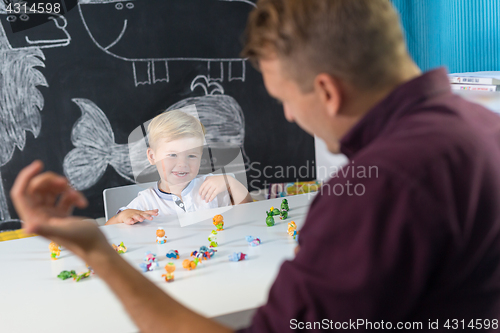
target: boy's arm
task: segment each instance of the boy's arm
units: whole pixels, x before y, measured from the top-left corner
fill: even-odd
[[[116,215],[109,219],[105,224],[106,225],[116,224],[121,223],[130,224],[134,224],[138,222],[143,222],[145,219],[152,220],[154,216],[158,216],[158,209],[145,211],[133,209],[125,209],[120,212]]]
[[[229,193],[232,197],[235,204],[239,204],[253,202],[253,200],[250,195],[246,187],[233,177],[231,176],[226,176],[229,184],[229,190],[228,188]]]

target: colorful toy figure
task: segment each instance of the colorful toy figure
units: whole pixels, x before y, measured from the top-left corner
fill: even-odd
[[[296,223],[293,221],[292,221],[288,223],[288,231],[287,231],[289,235],[296,239],[296,238],[298,234]]]
[[[213,218],[213,223],[216,227],[218,232],[219,231],[223,231],[224,229],[223,230],[224,225],[223,216],[219,214],[220,215],[215,215]]]
[[[234,261],[235,262],[239,261],[244,260],[247,258],[247,255],[241,252],[233,252],[232,254],[228,256],[230,261]]]
[[[175,259],[179,259],[179,254],[177,250],[174,250],[173,249],[169,250],[166,254],[167,259],[168,258]]]
[[[191,254],[191,256],[199,259],[201,264],[203,259],[207,260],[214,256],[217,251],[213,249],[210,249],[205,246],[201,246],[199,251],[193,251]]]
[[[174,263],[170,262],[165,266],[165,269],[167,273],[162,275],[162,277],[164,277],[166,282],[170,282],[174,281],[174,277],[173,272],[175,271],[176,267]]]
[[[246,236],[246,240],[249,244],[249,245],[253,247],[257,246],[261,244],[261,242],[260,238],[255,238],[252,236]]]
[[[283,220],[288,218],[288,212],[285,210],[281,210],[280,215],[280,219]]]
[[[182,264],[183,268],[187,269],[188,270],[192,270],[196,268],[199,262],[199,260],[200,259],[196,258],[192,261],[188,259],[185,259]]]
[[[156,258],[156,254],[154,254],[149,251],[145,254],[144,262],[140,264],[140,266],[143,271],[143,272],[152,271],[159,266],[157,261]]]
[[[56,257],[60,256],[60,246],[54,242],[51,242],[49,245],[49,249],[51,252],[51,259],[53,260],[57,260],[58,258]]]
[[[76,274],[76,272],[74,270],[70,271],[62,271],[57,277],[63,280],[70,279],[68,278],[72,278],[77,282],[78,282],[83,279],[88,278],[92,272],[90,269],[88,271],[81,274]]]
[[[161,244],[165,244],[167,241],[167,237],[165,236],[165,232],[163,228],[159,227],[157,228],[156,234],[157,238],[156,239],[156,243]]]
[[[216,247],[218,246],[217,240],[217,231],[215,230],[213,230],[210,235],[209,234],[208,240],[210,243],[209,248]]]
[[[289,211],[289,208],[287,199],[283,199],[281,204],[281,208],[282,212],[283,210],[287,212]]]
[[[113,249],[120,254],[126,253],[127,249],[127,248],[122,241],[118,246],[114,244],[112,244]]]
[[[267,216],[266,221],[266,223],[268,227],[273,226],[274,226],[275,222],[274,221],[274,216],[272,211],[269,211],[271,212],[266,211]]]
[[[275,216],[280,215],[280,210],[278,209],[276,209],[273,207],[272,206],[270,210],[274,217]]]

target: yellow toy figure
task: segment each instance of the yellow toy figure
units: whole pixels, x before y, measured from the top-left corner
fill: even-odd
[[[213,218],[213,223],[216,227],[218,232],[219,231],[223,231],[224,229],[223,230],[224,225],[223,216],[219,214],[220,215],[215,215]]]
[[[288,234],[294,238],[295,239],[298,234],[297,227],[294,221],[292,221],[288,223]]]
[[[127,248],[122,241],[118,246],[114,244],[112,244],[113,249],[120,254],[125,253],[126,253],[127,249]]]
[[[51,252],[51,259],[53,260],[57,260],[58,258],[56,257],[60,256],[60,246],[54,242],[51,242],[49,245],[49,249]]]
[[[156,242],[159,244],[165,244],[167,240],[167,237],[165,236],[165,232],[163,228],[159,227],[156,232],[156,236],[157,236]]]
[[[171,282],[174,280],[174,276],[173,273],[176,269],[176,267],[174,263],[170,262],[166,265],[165,264],[165,269],[167,273],[162,275],[162,277],[165,277],[165,281],[167,282]]]

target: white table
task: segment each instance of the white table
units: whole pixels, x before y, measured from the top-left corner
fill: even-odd
[[[160,267],[156,271],[142,273],[178,301],[202,315],[213,318],[256,308],[267,302],[268,293],[282,263],[292,258],[296,242],[287,233],[287,223],[294,220],[300,228],[313,195],[305,194],[287,198],[290,206],[289,219],[282,221],[275,216],[276,226],[266,227],[266,211],[272,206],[279,208],[281,199],[274,199],[236,206],[224,213],[225,230],[218,233],[218,251],[216,256],[200,265],[194,271],[187,271],[181,265],[191,252],[208,243],[207,237],[214,228],[211,220],[180,228],[179,221],[163,219],[133,225],[117,225],[101,227],[110,243],[119,244],[122,240],[128,248],[128,252],[122,255],[129,263],[138,269],[146,251],[156,252]],[[2,332],[120,332],[138,332],[137,328],[129,318],[117,299],[97,275],[77,283],[70,279],[63,281],[56,277],[62,270],[74,270],[78,273],[85,271],[85,264],[68,250],[62,250],[60,260],[51,261],[48,247],[49,241],[40,237],[0,242],[0,327]],[[168,283],[160,276],[166,272],[163,268],[170,260],[176,263],[175,282]],[[158,226],[165,228],[168,241],[163,245],[157,245],[155,231]],[[229,262],[228,255],[234,252],[248,253],[248,260],[237,262]],[[260,246],[250,247],[245,239],[248,234],[263,240]],[[165,257],[166,252],[174,248],[180,252],[180,259],[174,260]]]

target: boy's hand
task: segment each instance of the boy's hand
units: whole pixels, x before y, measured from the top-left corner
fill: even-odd
[[[157,216],[158,214],[158,209],[145,211],[132,209],[127,209],[122,211],[116,216],[117,220],[117,223],[124,223],[130,225],[140,222],[143,222],[145,219],[149,220],[153,220],[153,216]]]
[[[221,176],[211,176],[207,177],[201,186],[199,192],[199,194],[203,200],[208,203],[215,199],[218,194],[224,191],[228,190],[226,183],[226,177],[227,179],[228,183],[231,177],[229,176],[225,176],[219,175]]]

